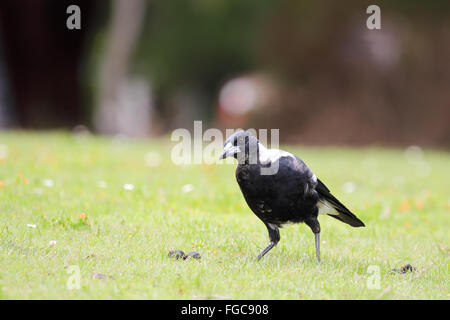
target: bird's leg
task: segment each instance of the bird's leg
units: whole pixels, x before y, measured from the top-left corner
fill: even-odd
[[[319,265],[320,263],[320,225],[316,217],[315,219],[311,219],[305,222],[311,229],[313,232],[315,236],[315,243],[316,257],[318,261]]]
[[[279,231],[277,226],[272,224],[266,224],[268,231],[269,235],[270,243],[266,248],[262,250],[260,254],[257,256],[256,260],[259,260],[268,252],[274,247],[276,246],[280,239],[280,236]]]
[[[319,233],[315,233],[315,241],[316,255],[319,265],[320,263],[320,231]]]
[[[275,243],[271,241],[269,245],[264,249],[263,249],[259,255],[258,255],[256,260],[260,260],[264,255],[274,247],[275,247],[276,243]]]

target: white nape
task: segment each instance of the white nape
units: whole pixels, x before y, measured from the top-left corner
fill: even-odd
[[[259,159],[262,165],[263,164],[267,164],[278,161],[281,157],[291,157],[295,159],[295,157],[290,153],[282,150],[276,149],[267,149],[265,146],[258,142],[259,152]]]

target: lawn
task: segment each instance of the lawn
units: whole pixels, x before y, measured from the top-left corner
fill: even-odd
[[[327,216],[320,216],[322,264],[318,265],[314,253],[314,236],[306,225],[289,225],[281,230],[281,242],[258,263],[253,259],[269,242],[266,228],[247,207],[234,177],[235,164],[176,166],[169,160],[173,143],[166,139],[139,141],[57,133],[2,132],[0,136],[0,299],[340,299],[449,299],[450,209],[450,152],[413,148],[403,149],[369,148],[316,148],[300,146],[283,147],[300,156],[326,185],[365,222],[367,228],[353,228]],[[171,249],[200,252],[202,259],[174,260],[167,256]],[[410,263],[417,271],[403,274],[391,271]],[[74,277],[79,280],[80,287],[73,286]]]

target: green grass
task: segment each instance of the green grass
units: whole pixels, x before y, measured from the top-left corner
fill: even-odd
[[[285,147],[301,157],[341,200],[351,208],[366,224],[367,228],[352,228],[328,216],[320,217],[322,229],[322,265],[317,265],[314,254],[314,237],[306,225],[289,225],[281,230],[281,242],[260,262],[252,261],[260,250],[269,243],[266,228],[247,207],[234,178],[235,165],[206,165],[176,166],[170,160],[171,144],[169,140],[119,141],[96,137],[77,137],[67,133],[0,133],[0,299],[202,299],[213,298],[246,299],[449,299],[450,156],[448,152],[425,150],[424,158],[409,156],[401,149],[367,148],[363,149],[333,148]],[[170,249],[201,252],[202,260],[176,261],[166,257]],[[81,288],[69,290],[66,284],[70,276],[70,265],[80,269]],[[380,271],[380,289],[367,287],[370,280],[369,266],[377,266]],[[147,166],[146,154],[156,152],[163,158],[159,166]],[[416,267],[416,272],[404,274],[393,273],[390,269],[399,268],[408,263]],[[194,190],[183,194],[182,186],[192,183]],[[94,273],[106,274],[108,279],[93,278]],[[345,183],[355,187],[353,192],[345,192]],[[124,184],[134,184],[134,190],[124,190]],[[52,240],[56,241],[54,248],[48,243]]]

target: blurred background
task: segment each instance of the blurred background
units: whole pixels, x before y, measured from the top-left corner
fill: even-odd
[[[190,0],[168,1],[124,0],[1,0],[0,5],[0,129],[61,129],[110,135],[149,138],[167,134],[176,128],[192,128],[194,119],[204,121],[203,127],[230,128],[280,128],[280,142],[325,145],[387,145],[398,146],[414,144],[440,148],[450,148],[450,0],[422,1],[417,0],[375,1],[348,0],[342,1],[320,0]],[[381,7],[381,30],[368,30],[366,8],[373,3]],[[81,8],[81,30],[70,30],[66,27],[67,7],[74,4]]]

